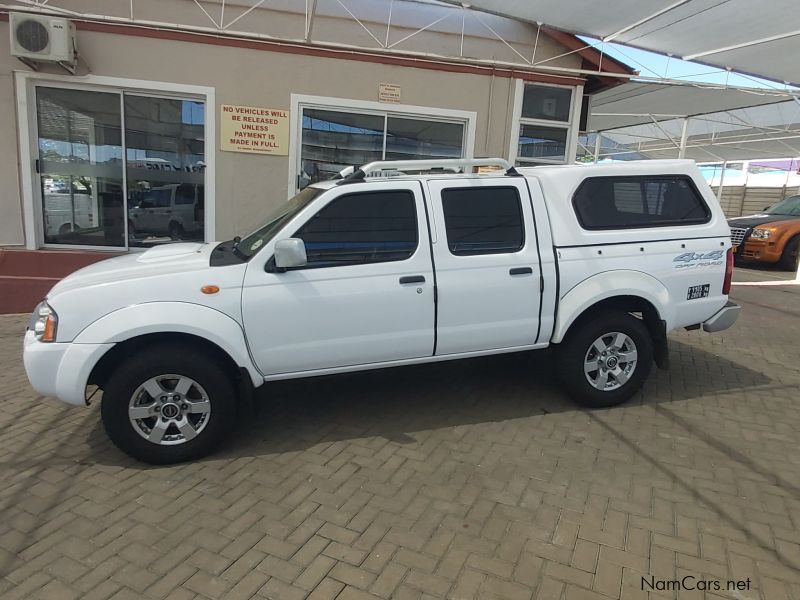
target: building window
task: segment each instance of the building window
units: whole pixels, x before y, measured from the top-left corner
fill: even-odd
[[[454,255],[465,256],[488,254],[513,253],[520,250],[524,243],[524,231],[519,193],[515,187],[476,187],[472,188],[452,188],[443,190],[441,196],[449,251]]]
[[[511,158],[520,166],[534,166],[538,164],[562,164],[572,159],[573,137],[576,131],[573,119],[575,88],[569,87],[560,87],[537,84],[526,84],[519,80],[517,90],[517,95],[513,125],[514,131],[512,138]]]
[[[402,113],[388,111],[348,109],[340,107],[320,108],[300,105],[301,127],[296,186],[298,190],[318,181],[329,179],[348,166],[359,166],[373,161],[384,160],[438,159],[465,157],[467,152],[467,124],[465,119]]]
[[[146,247],[178,240],[204,240],[205,126],[205,103],[199,100],[140,95],[123,91],[100,91],[93,89],[68,89],[39,84],[35,87],[38,161],[38,187],[41,192],[44,243],[106,247]]]

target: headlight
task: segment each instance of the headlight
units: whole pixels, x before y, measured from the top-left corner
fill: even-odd
[[[757,239],[768,239],[771,234],[770,230],[756,228],[751,232],[751,237]]]
[[[30,318],[27,328],[33,331],[38,341],[45,342],[55,342],[58,320],[57,313],[48,305],[46,301],[42,301],[34,310]]]

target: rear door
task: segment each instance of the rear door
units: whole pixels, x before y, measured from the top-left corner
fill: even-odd
[[[531,346],[537,342],[540,322],[540,262],[534,218],[526,182],[523,178],[433,180],[428,182],[436,237],[433,245],[438,294],[436,355],[441,355],[497,349]]]

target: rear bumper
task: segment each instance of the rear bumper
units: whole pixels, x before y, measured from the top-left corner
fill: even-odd
[[[709,319],[702,323],[703,330],[707,332],[718,332],[729,328],[737,321],[741,307],[734,302],[728,301],[725,307],[721,309]]]

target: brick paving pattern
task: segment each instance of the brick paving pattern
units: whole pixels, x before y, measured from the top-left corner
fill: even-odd
[[[800,596],[800,290],[739,288],[734,293],[745,309],[736,329],[717,335],[683,331],[671,336],[671,370],[654,372],[642,394],[626,406],[596,411],[580,410],[566,399],[551,376],[553,359],[546,353],[514,355],[313,380],[271,383],[261,391],[266,402],[258,416],[242,424],[222,452],[197,463],[158,468],[141,465],[121,454],[104,438],[97,407],[81,409],[38,397],[28,385],[21,365],[22,316],[0,316],[0,598],[61,599],[309,598],[342,600],[443,598],[601,600],[647,598],[641,577],[752,580],[751,589],[742,591],[650,592],[651,598],[718,598],[782,600]]]

